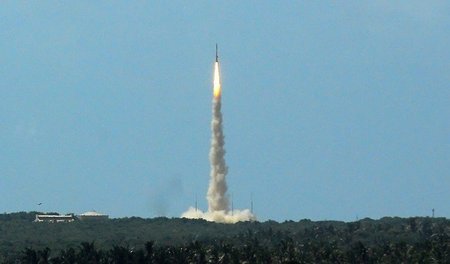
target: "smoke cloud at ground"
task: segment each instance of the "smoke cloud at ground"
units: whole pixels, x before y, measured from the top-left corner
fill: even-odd
[[[247,209],[243,210],[223,211],[225,210],[217,211],[210,211],[204,212],[195,208],[191,207],[184,213],[180,216],[184,218],[195,219],[202,219],[213,222],[222,223],[235,223],[243,221],[255,221],[256,217]]]

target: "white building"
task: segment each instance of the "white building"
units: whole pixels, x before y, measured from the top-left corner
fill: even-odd
[[[78,218],[83,221],[88,220],[105,220],[109,218],[109,216],[105,214],[102,214],[95,211],[89,211],[77,216],[79,217]]]
[[[62,215],[52,214],[54,215],[41,215],[37,214],[35,219],[34,222],[45,222],[56,223],[67,222],[71,222],[75,221],[76,217],[72,214]]]

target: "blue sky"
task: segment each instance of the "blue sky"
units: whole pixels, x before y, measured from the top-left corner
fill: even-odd
[[[450,48],[450,3],[445,1],[285,1],[78,1],[65,3],[58,1],[6,1],[0,9],[0,145],[0,212],[37,210],[80,213],[93,209],[116,217],[131,216],[152,217],[161,215],[176,217],[193,204],[197,194],[200,208],[207,208],[205,197],[209,178],[209,149],[213,67],[215,43],[219,43],[229,186],[236,208],[248,208],[253,193],[255,212],[260,220],[334,219],[347,221],[365,217],[378,218],[385,216],[426,216],[435,208],[437,216],[450,217]]]

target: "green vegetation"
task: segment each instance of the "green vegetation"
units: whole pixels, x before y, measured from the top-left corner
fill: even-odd
[[[36,212],[22,213],[0,214],[0,263],[244,263],[401,263],[450,263],[450,220],[443,218],[416,217],[408,218],[387,217],[379,220],[365,219],[356,222],[322,221],[314,222],[309,220],[278,222],[273,221],[240,223],[232,225],[212,223],[200,220],[158,218],[144,219],[136,217],[96,221],[64,223],[33,223]]]

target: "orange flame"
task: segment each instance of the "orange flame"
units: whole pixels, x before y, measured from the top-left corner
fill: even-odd
[[[214,78],[213,85],[214,83],[213,90],[214,88],[213,93],[215,98],[217,98],[221,96],[221,86],[220,82],[219,67],[219,63],[217,62],[215,62],[214,73]]]

